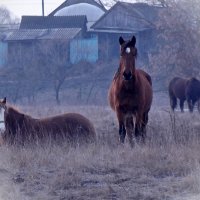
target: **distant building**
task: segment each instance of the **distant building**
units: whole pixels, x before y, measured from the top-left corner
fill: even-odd
[[[90,32],[91,30],[91,26],[98,21],[101,16],[107,11],[101,2],[102,1],[96,0],[67,0],[52,12],[48,15],[51,16],[68,16],[79,15],[83,15],[87,17],[87,34],[82,38],[72,40],[70,44],[70,61],[73,63],[83,60],[85,60],[91,62],[96,62],[99,58],[99,48],[98,35]]]
[[[158,18],[158,14],[160,7],[151,6],[145,3],[130,3],[118,2],[103,15],[91,28],[98,36],[100,46],[99,49],[99,53],[101,58],[107,59],[115,57],[119,57],[119,45],[118,40],[121,35],[127,39],[130,39],[134,34],[137,39],[136,45],[138,49],[139,53],[139,58],[143,64],[148,63],[148,53],[154,51],[155,45],[155,39],[157,34],[155,27],[155,23]]]
[[[17,24],[7,25],[9,24],[1,24],[0,27],[0,67],[2,67],[6,65],[7,63],[7,57],[8,45],[6,41],[5,40],[7,37],[13,33],[13,31],[19,28],[19,25]]]
[[[20,28],[7,37],[6,40],[8,43],[8,65],[14,66],[18,66],[23,68],[28,67],[28,64],[30,64],[30,60],[37,61],[44,64],[45,59],[48,65],[48,57],[55,56],[55,60],[58,55],[63,62],[67,62],[69,59],[69,53],[70,41],[75,38],[83,38],[86,33],[86,25],[87,21],[86,16],[49,16],[45,17],[41,16],[23,16],[21,21]],[[55,49],[51,49],[54,47],[58,49],[62,49],[63,53],[53,53]]]
[[[137,45],[139,52],[141,61],[144,63],[148,63],[148,53],[153,51],[156,33],[154,23],[158,17],[158,12],[160,8],[143,3],[126,3],[118,2],[111,8],[107,11],[99,0],[67,0],[47,16],[23,16],[21,22],[19,29],[10,34],[5,40],[8,44],[8,64],[27,68],[30,63],[30,59],[35,62],[37,60],[39,64],[44,63],[44,60],[48,61],[48,56],[53,56],[58,57],[65,62],[75,63],[83,60],[91,62],[95,62],[98,60],[102,60],[106,61],[119,56],[119,46],[118,39],[121,35],[128,39],[134,34],[137,38]],[[48,52],[53,49],[48,47],[53,45],[62,52],[52,55]]]

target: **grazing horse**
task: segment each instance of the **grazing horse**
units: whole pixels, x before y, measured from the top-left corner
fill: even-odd
[[[152,101],[152,86],[151,77],[147,73],[140,69],[135,69],[135,61],[137,54],[137,50],[135,46],[136,42],[135,36],[134,35],[130,41],[126,41],[121,37],[119,38],[120,48],[120,59],[119,68],[112,81],[109,91],[108,95],[109,101],[111,107],[116,113],[118,119],[119,129],[119,138],[121,143],[124,143],[125,138],[126,134],[127,134],[131,147],[133,147],[135,137],[139,141],[145,142],[146,130],[146,126],[148,122],[148,113],[150,109]]]
[[[178,98],[180,102],[180,108],[182,113],[184,108],[184,103],[186,99],[185,91],[185,87],[186,89],[188,79],[186,79],[178,77],[174,77],[170,82],[168,87],[168,91],[170,100],[170,104],[173,111],[174,111],[175,107],[176,109],[177,103],[177,98]]]
[[[191,111],[189,112],[193,112],[194,106],[197,101],[198,103],[198,109],[200,113],[200,101],[199,103],[200,95],[200,81],[197,79],[193,77],[189,79],[186,79],[178,77],[175,77],[170,81],[168,89],[170,101],[170,104],[173,112],[177,105],[177,99],[179,99],[180,103],[180,108],[182,113],[184,110],[184,103],[186,99],[187,101],[189,110]]]
[[[200,81],[197,79],[193,77],[187,81],[187,84],[185,92],[186,98],[188,103],[188,107],[191,113],[192,111],[193,113],[194,106],[197,101],[198,103],[198,110],[200,113],[200,100],[199,102],[200,98]]]
[[[0,110],[2,114],[3,112],[4,117],[5,131],[3,135],[3,142],[10,144],[16,144],[14,143],[22,144],[26,141],[32,142],[33,141],[43,141],[47,139],[51,139],[53,141],[67,141],[71,144],[75,145],[92,142],[96,140],[96,135],[95,130],[91,122],[85,117],[77,113],[68,113],[51,117],[40,119],[36,119],[23,113],[22,113],[11,106],[7,106],[6,99],[5,97],[4,99],[0,100]]]

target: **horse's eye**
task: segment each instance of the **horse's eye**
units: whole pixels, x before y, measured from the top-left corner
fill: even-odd
[[[131,51],[129,47],[126,48],[126,53],[128,53],[128,55]]]

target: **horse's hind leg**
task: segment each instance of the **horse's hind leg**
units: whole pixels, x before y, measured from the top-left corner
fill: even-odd
[[[180,99],[180,106],[181,112],[184,112],[184,103],[185,99],[183,100],[184,99]]]
[[[125,128],[124,123],[119,123],[119,139],[121,143],[124,143],[126,134],[126,132]]]
[[[135,119],[134,119],[131,117],[130,117],[126,119],[126,130],[129,142],[131,147],[135,146],[134,145],[134,137],[133,139],[134,135],[134,129]]]
[[[177,99],[174,95],[170,95],[170,102],[171,108],[174,112],[175,107],[176,109],[177,103]]]
[[[144,125],[136,124],[135,129],[135,134],[136,140],[138,144],[145,144],[146,134],[146,125]]]
[[[150,111],[146,112],[145,112],[143,116],[142,132],[142,136],[141,134],[142,138],[142,141],[145,145],[146,133],[146,128],[148,121],[148,112]]]
[[[136,123],[135,130],[135,135],[137,143],[141,142],[140,141],[141,133],[141,127],[137,124]]]
[[[169,86],[168,92],[170,101],[170,105],[173,112],[176,107],[177,105],[177,99],[175,95],[174,94],[173,89],[172,91],[171,86]]]
[[[141,126],[139,126],[137,125],[135,129],[135,134],[138,142],[143,143],[141,144],[145,144],[146,134],[146,126],[148,122],[148,112],[150,111],[148,111],[144,113],[143,116],[142,122]]]

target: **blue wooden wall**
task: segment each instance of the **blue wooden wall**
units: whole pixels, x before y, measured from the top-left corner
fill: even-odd
[[[98,38],[96,37],[92,37],[94,38],[84,39],[75,39],[70,42],[70,60],[72,64],[78,63],[78,62],[82,60],[94,63],[95,62],[98,60]]]
[[[7,51],[8,47],[7,43],[0,41],[0,67],[5,65],[7,61]]]

